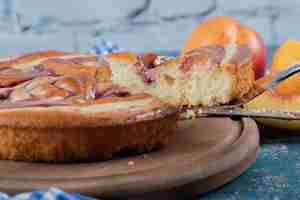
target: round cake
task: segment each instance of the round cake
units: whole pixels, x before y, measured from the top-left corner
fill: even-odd
[[[0,159],[24,161],[55,162],[85,162],[103,160],[126,151],[143,152],[149,151],[166,145],[176,129],[177,109],[149,94],[139,93],[132,94],[127,88],[117,85],[106,79],[104,68],[93,55],[64,53],[64,52],[48,51],[24,55],[0,60],[0,95],[1,99],[0,108]]]

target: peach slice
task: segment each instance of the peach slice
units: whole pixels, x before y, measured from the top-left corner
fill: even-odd
[[[297,93],[288,94],[285,90],[285,88],[289,83],[289,78],[274,88],[272,92],[268,91],[257,97],[253,100],[246,104],[246,108],[254,110],[272,111],[276,110],[294,112],[300,112],[300,92],[299,88]],[[300,129],[300,120],[289,120],[291,121],[274,119],[257,118],[256,120],[261,123],[265,125],[277,128],[293,130],[297,130]],[[272,77],[271,75],[264,77],[257,82],[263,84],[270,81]]]
[[[300,74],[297,74],[284,81],[274,88],[272,92],[266,92],[264,93],[247,104],[246,107],[250,109],[262,110],[279,111],[300,112]],[[282,70],[286,69],[293,64],[300,63],[300,42],[293,40],[289,40],[276,50],[273,57],[271,75],[267,76],[263,78],[258,81],[259,84],[264,84],[271,80],[272,76],[278,72]],[[258,119],[256,120],[262,123],[274,127],[294,130],[300,129],[300,120],[293,120],[289,121],[283,120]]]
[[[272,63],[272,72],[278,73],[277,72],[285,69],[290,65],[294,64],[298,62],[299,64],[300,60],[300,41],[289,39],[280,46],[275,52],[273,56]]]

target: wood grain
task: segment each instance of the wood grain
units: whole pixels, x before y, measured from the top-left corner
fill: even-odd
[[[227,118],[205,118],[182,122],[174,139],[168,147],[145,155],[141,155],[130,157],[124,157],[108,161],[96,163],[74,164],[62,164],[58,165],[4,161],[0,161],[0,190],[6,192],[13,194],[19,192],[50,187],[58,187],[70,192],[78,192],[83,194],[108,198],[119,198],[128,197],[135,198],[154,197],[158,198],[173,195],[179,198],[197,194],[201,192],[205,192],[218,187],[244,172],[255,159],[259,143],[258,130],[254,121],[250,119],[246,118],[239,121],[233,121]]]

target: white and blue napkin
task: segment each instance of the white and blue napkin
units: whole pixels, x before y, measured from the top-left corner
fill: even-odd
[[[51,188],[47,190],[40,190],[31,192],[23,193],[14,196],[10,196],[4,193],[0,193],[0,200],[97,200],[94,198],[88,197],[81,195],[77,193],[68,193],[56,188]]]

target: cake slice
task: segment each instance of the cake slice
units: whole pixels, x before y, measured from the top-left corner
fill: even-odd
[[[180,66],[183,74],[182,78],[183,82],[185,100],[185,104],[192,106],[200,105],[205,106],[211,106],[223,104],[227,104],[236,99],[240,98],[250,91],[254,84],[254,72],[251,60],[251,54],[249,49],[245,46],[228,45],[224,48],[220,46],[211,46],[190,51],[182,57]]]
[[[251,55],[250,50],[245,46],[239,45],[234,45],[222,46],[214,45],[193,50],[185,54],[181,57],[173,58],[167,58],[153,54],[146,54],[139,56],[133,53],[123,52],[110,54],[102,58],[111,71],[111,80],[113,83],[125,86],[129,88],[134,92],[145,92],[154,95],[171,104],[179,106],[212,106],[224,104],[228,104],[234,100],[240,98],[250,91],[254,83],[254,73],[251,61]]]
[[[181,78],[181,73],[179,69],[179,59],[170,58],[162,56],[152,53],[147,53],[142,55],[138,55],[134,53],[130,52],[120,52],[116,53],[109,54],[100,59],[103,64],[110,69],[110,81],[115,84],[124,86],[130,89],[130,93],[136,93],[143,92],[151,94],[160,98],[169,103],[176,105],[180,105],[183,100],[183,94],[180,90]]]

